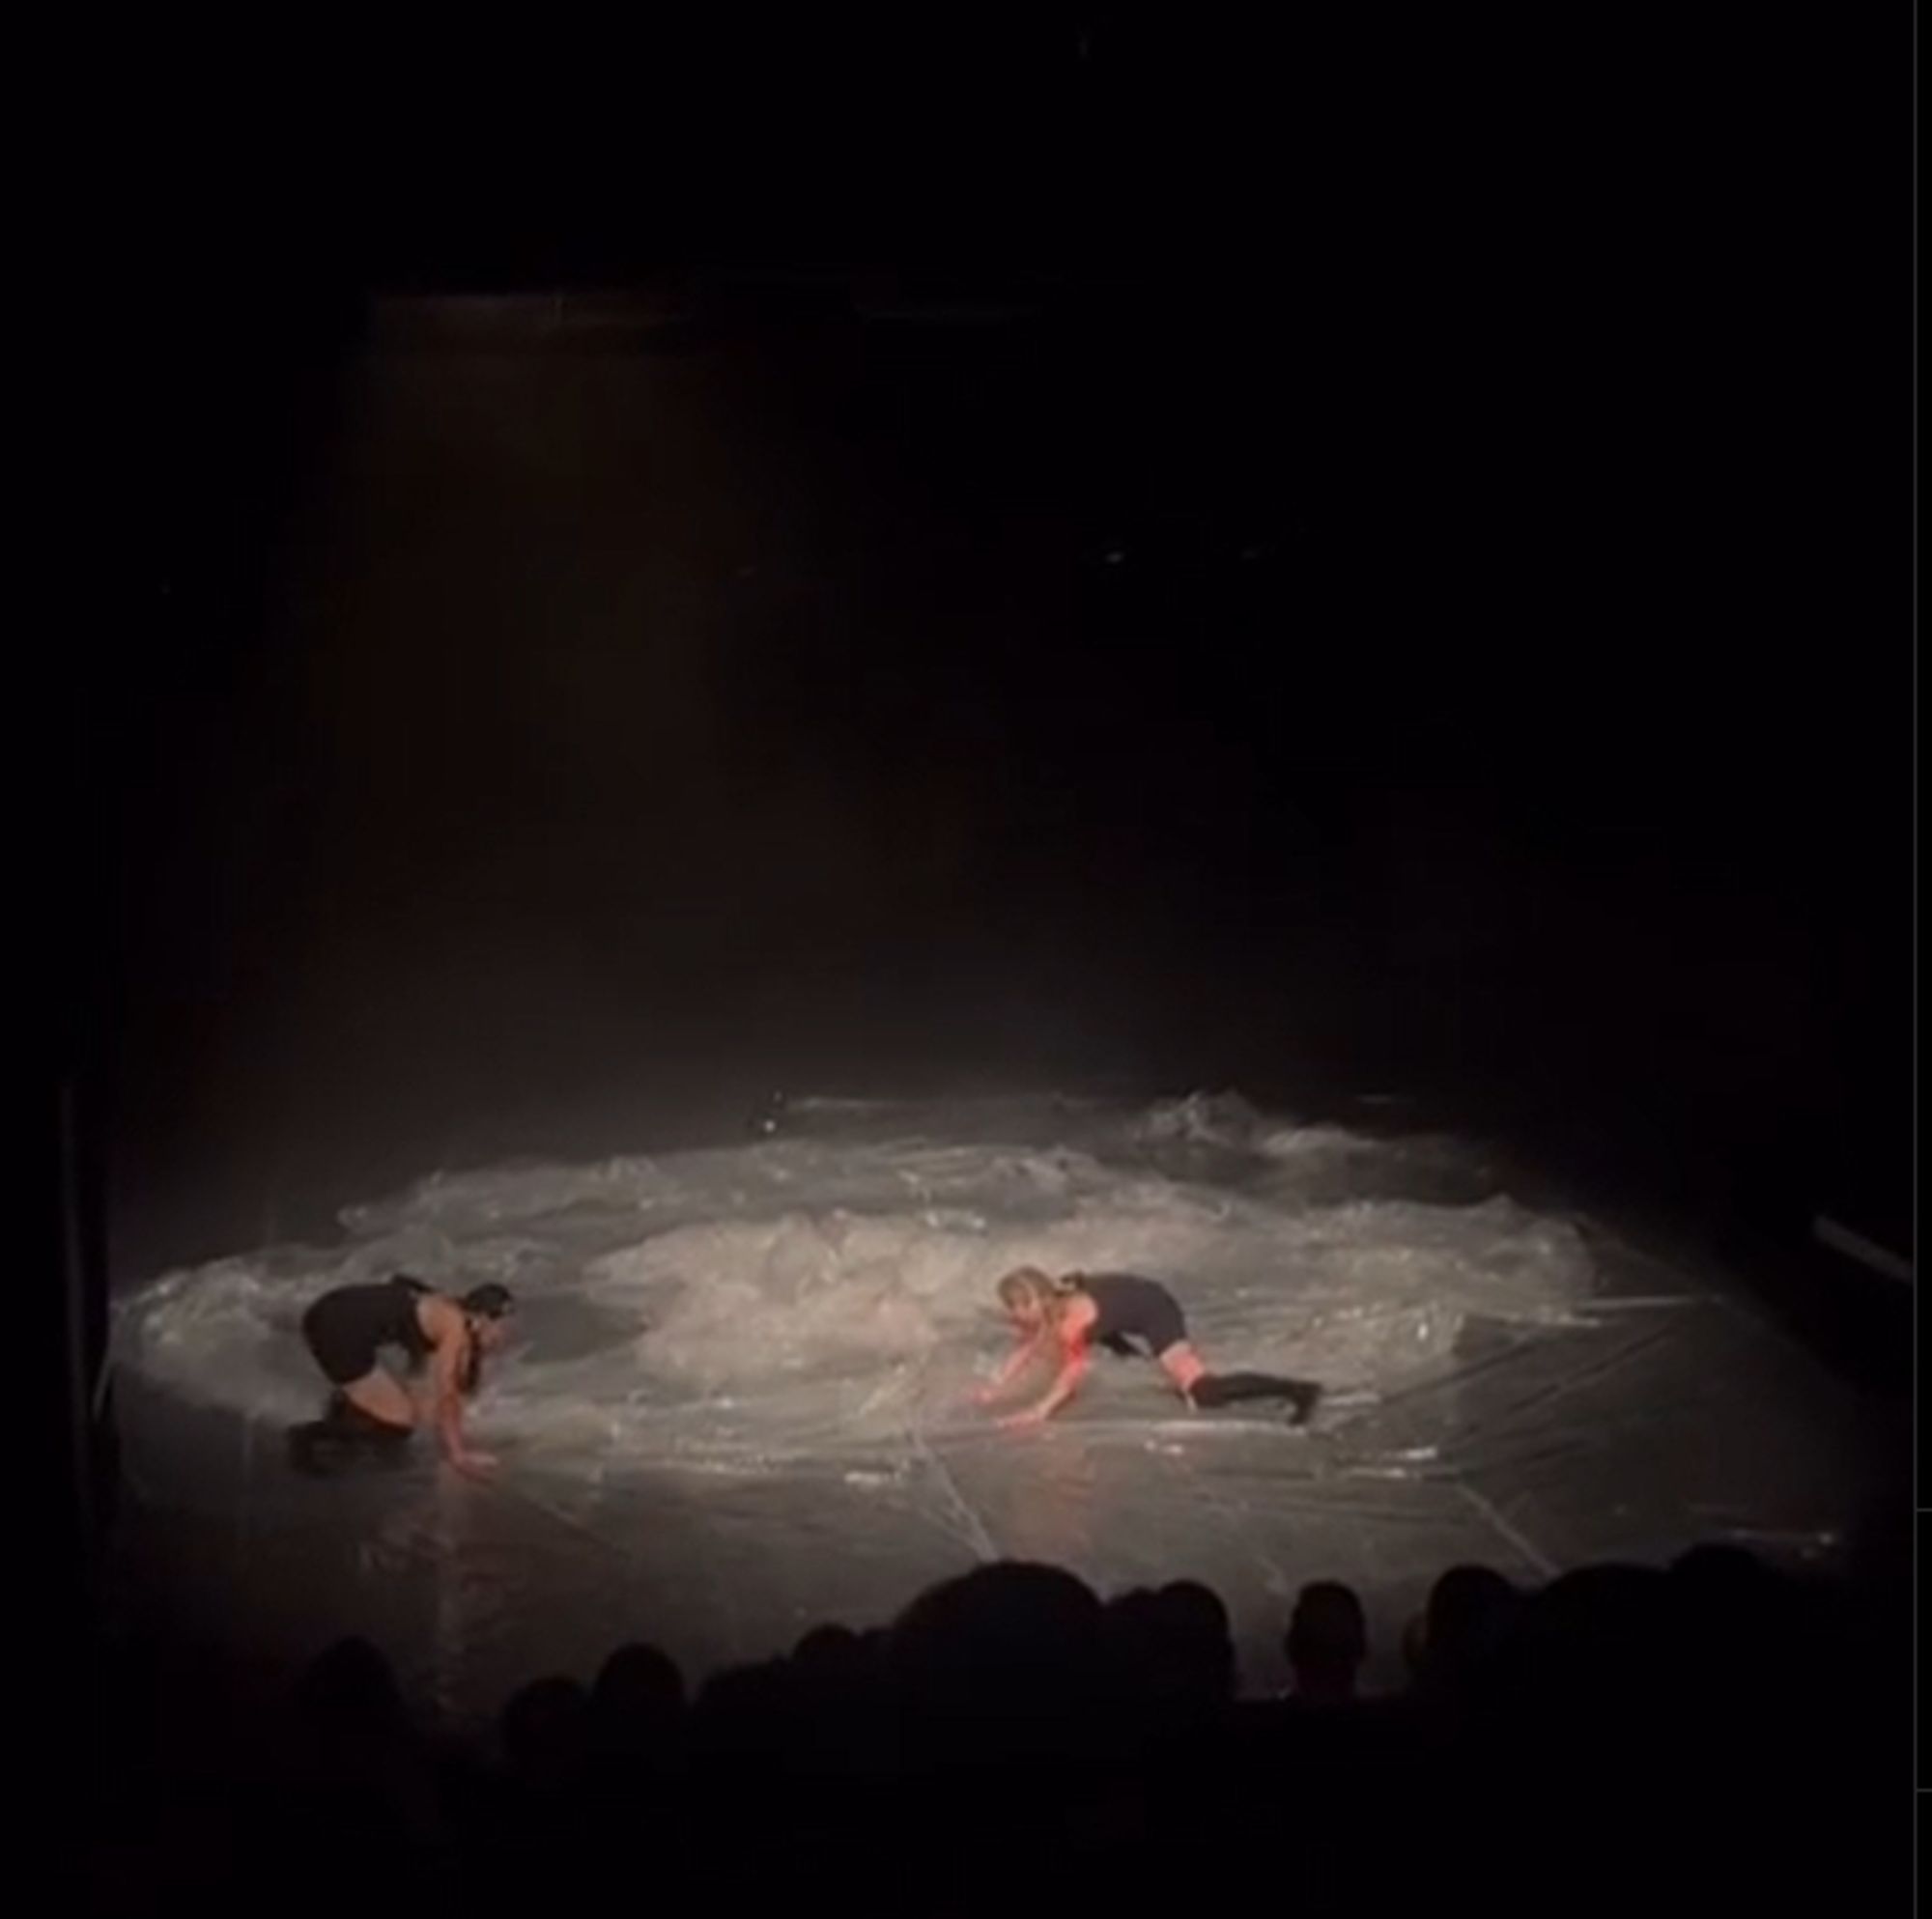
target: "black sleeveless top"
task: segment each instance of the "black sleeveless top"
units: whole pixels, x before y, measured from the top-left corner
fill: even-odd
[[[314,1304],[305,1319],[311,1342],[320,1342],[341,1352],[353,1348],[371,1355],[380,1347],[390,1346],[402,1349],[412,1371],[426,1361],[433,1348],[420,1324],[417,1304],[434,1289],[419,1282],[397,1275],[385,1284],[355,1285],[334,1289]]]
[[[1155,1356],[1187,1338],[1184,1318],[1176,1298],[1161,1284],[1139,1276],[1123,1274],[1078,1275],[1074,1282],[1077,1289],[1094,1299],[1098,1314],[1089,1337],[1093,1341],[1118,1351],[1132,1351],[1129,1341],[1137,1341]]]

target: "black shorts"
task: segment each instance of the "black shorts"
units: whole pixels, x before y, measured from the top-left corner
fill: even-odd
[[[1175,1297],[1159,1283],[1129,1275],[1098,1275],[1082,1280],[1083,1287],[1100,1309],[1094,1335],[1095,1342],[1124,1356],[1143,1351],[1156,1358],[1188,1338],[1183,1312]]]
[[[332,1309],[331,1296],[325,1296],[306,1311],[300,1325],[302,1339],[327,1379],[338,1388],[360,1380],[376,1369],[382,1340],[372,1337],[366,1323],[358,1323],[358,1314]]]

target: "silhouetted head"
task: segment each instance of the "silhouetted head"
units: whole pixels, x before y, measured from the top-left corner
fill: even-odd
[[[1673,1562],[1668,1569],[1674,1588],[1681,1594],[1702,1600],[1750,1602],[1770,1590],[1775,1576],[1765,1563],[1747,1549],[1731,1543],[1704,1543],[1690,1549]]]
[[[1785,1576],[1748,1551],[1734,1544],[1705,1544],[1691,1549],[1670,1565],[1668,1577],[1679,1643],[1677,1656],[1687,1688],[1729,1688],[1735,1697],[1758,1691],[1789,1707],[1791,1671],[1804,1662],[1807,1642],[1795,1588]],[[1784,1676],[1778,1686],[1766,1683],[1775,1669]]]
[[[401,1729],[407,1715],[389,1661],[368,1641],[353,1637],[340,1640],[325,1651],[304,1671],[298,1688],[298,1705],[312,1727],[335,1734],[364,1736],[386,1735]]]
[[[1094,1713],[1105,1695],[1106,1660],[1100,1601],[1071,1573],[1037,1564],[989,1565],[931,1590],[913,1602],[893,1628],[888,1652],[890,1677],[920,1756],[951,1761],[992,1744],[1011,1757],[1056,1752],[1065,1757],[1094,1737]]]
[[[505,1754],[526,1783],[545,1788],[562,1788],[573,1782],[586,1755],[588,1739],[588,1698],[581,1684],[567,1677],[551,1677],[528,1683],[508,1701],[502,1715],[500,1731]]]
[[[773,1764],[791,1737],[796,1686],[783,1659],[775,1658],[714,1673],[702,1683],[691,1711],[690,1734],[695,1757],[707,1767],[762,1769]]]
[[[1157,1629],[1156,1621],[1158,1609],[1156,1595],[1152,1589],[1138,1586],[1117,1594],[1106,1602],[1104,1611],[1106,1631],[1120,1641],[1123,1649],[1138,1649],[1150,1646]]]
[[[1634,1727],[1658,1702],[1676,1673],[1675,1614],[1667,1574],[1651,1566],[1610,1564],[1568,1571],[1525,1603],[1507,1646],[1507,1689],[1512,1709],[1528,1713],[1551,1729],[1573,1730],[1593,1724],[1600,1753],[1613,1753],[1619,1729]]]
[[[1313,1699],[1339,1701],[1353,1698],[1358,1672],[1367,1655],[1367,1623],[1360,1600],[1350,1588],[1336,1582],[1318,1582],[1305,1586],[1298,1595],[1285,1641],[1285,1649],[1299,1695]]]
[[[795,1665],[813,1674],[846,1674],[854,1670],[865,1658],[859,1636],[849,1628],[836,1623],[817,1626],[807,1633],[793,1649],[792,1658]]]
[[[1159,1689],[1177,1704],[1198,1708],[1218,1707],[1232,1698],[1235,1685],[1235,1651],[1230,1619],[1224,1602],[1208,1588],[1195,1581],[1177,1581],[1162,1587],[1153,1594],[1147,1616],[1159,1667]]]
[[[592,1690],[592,1706],[600,1715],[654,1724],[676,1718],[685,1706],[685,1689],[682,1675],[674,1662],[657,1647],[632,1643],[615,1650],[603,1664]]]
[[[1441,1574],[1431,1591],[1424,1623],[1422,1647],[1424,1658],[1464,1668],[1494,1653],[1511,1627],[1520,1608],[1520,1596],[1510,1581],[1492,1567],[1463,1564]]]

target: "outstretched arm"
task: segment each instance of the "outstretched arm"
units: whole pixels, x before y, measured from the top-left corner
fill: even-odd
[[[1033,1407],[1010,1417],[1004,1424],[1016,1426],[1041,1424],[1053,1417],[1074,1395],[1089,1367],[1090,1359],[1085,1342],[1067,1346],[1061,1366],[1045,1397]]]
[[[1022,1371],[1038,1354],[1047,1338],[1047,1329],[1041,1328],[1024,1338],[986,1384],[975,1396],[983,1404],[1002,1396]]]

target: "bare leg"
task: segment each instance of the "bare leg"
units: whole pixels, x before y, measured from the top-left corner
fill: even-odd
[[[291,1462],[304,1472],[330,1472],[359,1463],[400,1463],[408,1454],[410,1437],[417,1423],[415,1409],[402,1382],[378,1368],[348,1386],[334,1387],[327,1413],[321,1419],[289,1428],[287,1437]]]
[[[358,1412],[381,1425],[406,1432],[413,1429],[417,1423],[416,1407],[404,1385],[384,1369],[376,1368],[361,1378],[340,1389],[342,1397]]]
[[[1158,1355],[1158,1363],[1174,1382],[1184,1397],[1191,1397],[1195,1384],[1207,1373],[1207,1367],[1189,1341],[1181,1340],[1168,1347]]]

